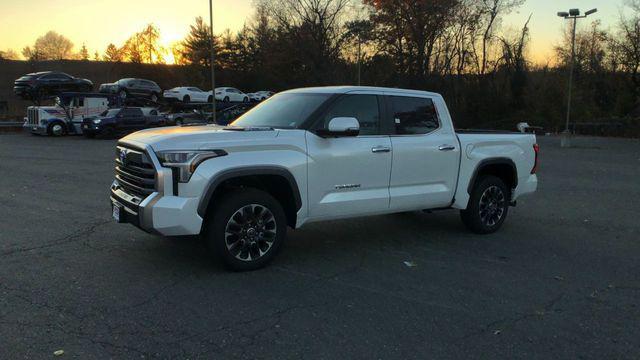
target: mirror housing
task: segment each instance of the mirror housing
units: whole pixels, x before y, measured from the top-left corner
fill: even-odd
[[[317,130],[317,134],[322,137],[348,137],[357,136],[359,133],[359,123],[357,119],[353,117],[337,117],[330,120],[328,124],[327,128]]]

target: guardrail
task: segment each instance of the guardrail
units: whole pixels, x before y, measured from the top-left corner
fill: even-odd
[[[15,132],[20,131],[22,130],[23,122],[18,122],[0,121],[0,132]]]

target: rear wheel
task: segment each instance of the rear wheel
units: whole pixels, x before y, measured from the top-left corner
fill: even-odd
[[[510,199],[508,189],[506,185],[500,178],[493,176],[484,176],[477,181],[471,193],[467,209],[461,211],[461,218],[464,224],[473,232],[480,234],[488,234],[497,231],[502,225],[507,217]]]
[[[228,96],[225,96],[223,100],[223,102],[228,103],[230,100]]]
[[[185,95],[183,98],[183,103],[189,103],[190,101],[191,100],[189,95]]]
[[[244,103],[248,103],[249,102],[249,98],[248,97],[244,97],[243,100]]]
[[[207,100],[208,103],[212,103],[213,101],[213,96],[209,96]]]
[[[246,271],[258,269],[268,264],[278,252],[285,238],[287,224],[284,211],[279,202],[267,193],[256,189],[246,188],[241,190],[228,193],[217,199],[215,207],[208,215],[206,228],[204,234],[205,240],[213,252],[214,256],[221,260],[226,267],[236,271]]]
[[[123,89],[119,91],[118,96],[122,99],[126,99],[128,96],[127,91]]]
[[[151,101],[153,102],[157,102],[158,100],[158,95],[156,93],[152,93],[151,96]]]
[[[175,125],[178,126],[182,126],[183,124],[183,120],[180,118],[179,118],[175,120]]]

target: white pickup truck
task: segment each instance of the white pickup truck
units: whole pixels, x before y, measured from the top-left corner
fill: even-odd
[[[201,234],[216,255],[230,268],[236,270],[252,270],[266,265],[281,247],[288,227],[297,228],[310,222],[429,209],[460,209],[463,223],[475,233],[486,234],[498,230],[519,196],[536,191],[538,148],[534,134],[471,131],[455,131],[446,103],[439,94],[421,91],[365,87],[323,87],[292,90],[277,94],[251,110],[227,127],[208,125],[143,130],[120,139],[116,151],[115,179],[111,187],[111,203],[115,221],[133,224],[148,232],[169,236]]]

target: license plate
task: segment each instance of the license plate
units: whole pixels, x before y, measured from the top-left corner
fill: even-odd
[[[120,210],[121,210],[120,206],[114,204],[112,210],[112,215],[114,219],[116,222],[120,222]]]

